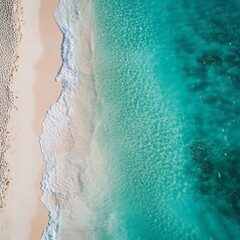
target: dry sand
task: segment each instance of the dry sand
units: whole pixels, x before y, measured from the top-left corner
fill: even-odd
[[[18,49],[21,38],[21,28],[20,30],[21,22],[21,6],[17,0],[11,1],[0,1],[0,24],[1,28],[0,33],[0,216],[1,214],[1,210],[5,204],[6,189],[8,188],[9,182],[8,165],[5,160],[5,155],[9,144],[8,141],[8,137],[9,135],[7,129],[9,121],[9,115],[12,109],[13,105],[13,95],[10,89],[13,77],[17,70],[18,54]]]
[[[1,230],[1,240],[9,239],[12,240],[35,240],[40,239],[43,230],[47,225],[48,218],[46,209],[40,201],[41,194],[40,185],[41,178],[44,167],[44,162],[39,143],[39,136],[41,132],[41,128],[44,117],[51,104],[56,101],[60,94],[61,88],[60,83],[55,83],[54,79],[61,65],[60,50],[62,36],[55,22],[52,14],[57,5],[57,0],[23,0],[23,18],[25,22],[23,29],[23,38],[20,50],[20,67],[13,86],[15,96],[19,96],[15,104],[18,111],[13,111],[9,126],[9,131],[12,137],[10,149],[7,154],[7,160],[9,163],[11,179],[7,199],[7,205],[0,216]]]

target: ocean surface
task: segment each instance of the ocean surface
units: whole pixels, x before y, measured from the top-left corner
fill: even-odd
[[[240,77],[240,0],[211,0],[207,1],[185,0],[150,0],[93,0],[89,1],[71,0],[60,0],[59,6],[55,13],[56,20],[64,35],[62,49],[63,64],[57,77],[63,84],[63,90],[58,102],[53,105],[44,121],[41,145],[47,163],[42,184],[44,193],[42,199],[49,211],[50,217],[49,224],[43,233],[42,240],[170,240],[238,240],[240,235]]]

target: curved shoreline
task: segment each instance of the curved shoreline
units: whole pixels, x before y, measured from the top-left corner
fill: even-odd
[[[89,15],[91,7],[91,1],[83,1],[61,0],[55,12],[55,18],[64,36],[64,40],[62,44],[62,52],[63,64],[56,79],[63,83],[63,90],[59,99],[51,108],[48,112],[43,124],[43,132],[41,136],[41,145],[44,155],[46,163],[46,167],[43,178],[43,195],[41,199],[48,210],[50,218],[48,227],[45,230],[41,240],[54,239],[58,239],[59,236],[64,239],[75,239],[79,234],[79,227],[84,228],[84,224],[90,216],[84,215],[84,210],[87,214],[87,204],[82,201],[80,191],[78,187],[79,174],[82,174],[90,156],[89,149],[92,138],[92,102],[94,93],[92,84],[91,47],[91,32]],[[73,210],[76,204],[82,204],[81,213]],[[67,215],[68,210],[74,214],[70,216]],[[66,229],[65,224],[66,222],[68,227]],[[72,10],[77,8],[77,12]],[[79,220],[80,215],[82,219]]]

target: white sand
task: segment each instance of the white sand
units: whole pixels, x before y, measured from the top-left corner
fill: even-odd
[[[47,226],[48,214],[40,200],[41,195],[40,186],[41,175],[44,168],[44,163],[39,144],[39,138],[42,120],[51,104],[55,101],[60,93],[60,85],[54,84],[53,71],[56,76],[60,64],[55,68],[49,69],[50,73],[41,75],[42,67],[42,62],[51,64],[52,61],[59,61],[59,57],[57,60],[48,56],[44,57],[44,51],[46,51],[39,27],[39,11],[44,3],[51,1],[51,7],[56,7],[57,0],[23,0],[23,18],[25,22],[23,29],[23,38],[20,50],[20,66],[19,71],[16,75],[13,87],[15,95],[19,97],[16,101],[17,111],[13,111],[9,126],[9,131],[12,138],[10,142],[11,146],[6,159],[10,166],[10,172],[11,180],[6,200],[8,205],[1,211],[0,222],[0,240],[8,239],[13,240],[35,240],[40,239],[43,229]],[[41,88],[38,92],[36,87],[41,79],[47,91],[46,92]],[[61,38],[55,45],[59,50],[60,57],[60,48]],[[56,24],[54,29],[49,32],[59,31]],[[52,25],[50,24],[45,26],[46,29]],[[53,24],[53,16],[47,16],[51,18]],[[40,99],[44,99],[42,105]],[[52,88],[53,92],[48,91]],[[60,32],[58,32],[59,36],[61,37]]]

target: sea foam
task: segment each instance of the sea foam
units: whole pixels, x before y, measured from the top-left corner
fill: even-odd
[[[46,168],[43,177],[42,183],[43,195],[41,199],[45,205],[49,212],[50,217],[48,226],[43,233],[42,240],[55,239],[74,239],[79,235],[74,233],[74,231],[69,231],[72,227],[79,231],[77,227],[71,224],[72,213],[77,212],[72,209],[74,204],[81,205],[78,195],[81,195],[81,190],[82,181],[80,177],[81,170],[85,169],[85,163],[84,154],[86,142],[82,149],[79,153],[79,142],[83,137],[83,142],[88,140],[90,135],[89,120],[83,117],[88,117],[90,111],[90,107],[87,101],[91,101],[91,96],[92,88],[86,83],[91,77],[86,67],[79,67],[83,58],[83,52],[79,49],[81,46],[79,37],[86,31],[87,27],[83,27],[83,23],[86,22],[84,14],[88,11],[90,2],[88,1],[80,3],[73,0],[60,0],[58,7],[54,14],[57,22],[63,34],[62,53],[63,63],[56,80],[61,82],[63,86],[61,95],[56,103],[51,108],[47,114],[43,124],[43,130],[40,141],[42,150],[46,163]],[[84,122],[78,122],[78,116],[75,112],[75,108],[85,111],[82,118]],[[86,97],[84,101],[79,102],[78,94],[82,94],[80,98]],[[80,91],[78,86],[85,82],[85,85]],[[84,206],[80,208],[84,214]],[[74,222],[81,223],[81,221],[75,221]],[[81,81],[81,78],[86,80]],[[82,136],[77,135],[82,133]]]

